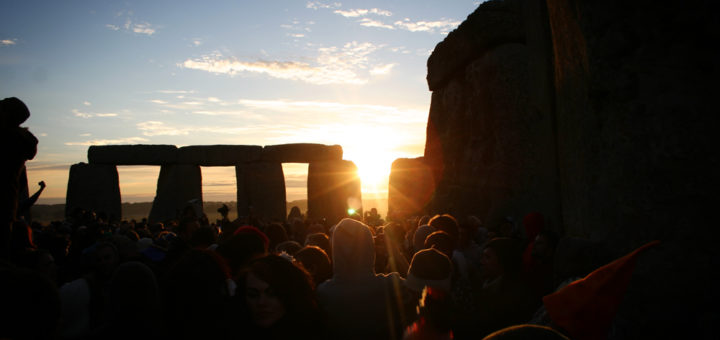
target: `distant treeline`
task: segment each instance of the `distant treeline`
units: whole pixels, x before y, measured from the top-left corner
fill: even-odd
[[[65,204],[37,204],[32,207],[31,213],[33,221],[39,222],[43,224],[47,224],[53,221],[62,221],[65,217]],[[124,220],[140,220],[148,216],[152,206],[152,202],[142,202],[138,203],[122,203],[122,212]],[[236,201],[220,202],[210,201],[202,203],[204,210],[211,222],[221,219],[221,215],[217,211],[224,203],[230,208],[229,217],[232,220],[237,218]],[[386,215],[387,199],[381,199],[377,200],[363,200],[363,204],[366,209],[376,207],[381,215]],[[307,199],[288,202],[286,206],[288,214],[292,206],[297,206],[304,215],[307,211]]]
[[[33,221],[35,221],[46,224],[52,221],[62,221],[65,217],[65,204],[54,204],[50,205],[42,204],[37,204],[32,207],[31,213]],[[139,220],[148,216],[152,206],[152,202],[142,202],[138,203],[122,203],[122,209],[123,219],[128,220],[134,219]],[[217,219],[221,219],[221,215],[217,211],[224,203],[230,208],[229,217],[231,219],[237,218],[236,201],[230,201],[228,202],[203,202],[203,208],[210,221],[214,221]],[[298,200],[286,203],[288,212],[293,206],[297,206],[304,214],[307,210],[307,200]]]

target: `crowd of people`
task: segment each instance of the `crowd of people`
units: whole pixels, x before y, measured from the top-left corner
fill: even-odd
[[[90,212],[77,210],[66,221],[29,225],[21,219],[13,225],[10,259],[0,264],[4,308],[2,338],[118,339],[123,338],[178,338],[424,339],[481,338],[511,326],[517,326],[492,336],[529,332],[563,338],[542,315],[542,297],[555,289],[552,256],[559,237],[544,227],[542,214],[529,213],[518,226],[508,220],[490,229],[474,216],[459,219],[447,214],[387,222],[374,213],[344,219],[333,225],[307,219],[294,207],[285,223],[268,223],[252,218],[227,219],[227,209],[221,209],[225,217],[211,224],[205,215],[197,216],[196,209],[187,208],[179,219],[160,223],[141,221],[109,221]]]

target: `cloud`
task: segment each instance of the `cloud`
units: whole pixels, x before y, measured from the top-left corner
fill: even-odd
[[[382,66],[378,66],[370,70],[370,73],[374,75],[382,75],[390,73],[390,72],[395,65],[395,64],[390,63],[392,64],[387,64]]]
[[[191,94],[196,92],[193,90],[158,90],[157,93],[170,94]]]
[[[15,45],[17,40],[18,39],[2,39],[4,40],[0,40],[0,46],[6,46]]]
[[[142,131],[143,135],[148,136],[169,136],[188,135],[190,128],[180,129],[166,126],[163,122],[155,121],[145,121],[137,124],[137,128]]]
[[[122,11],[117,14],[117,18],[124,17],[125,19],[123,25],[107,24],[104,26],[113,31],[118,31],[122,30],[125,32],[146,35],[151,36],[156,33],[157,27],[147,22],[138,22],[134,20],[132,11]]]
[[[198,38],[194,38],[193,40],[192,38],[192,44],[197,47],[198,46],[202,45],[202,40]]]
[[[386,24],[385,24],[379,21],[370,19],[371,18],[362,18],[362,19],[357,22],[359,22],[361,26],[369,27],[373,27],[389,29],[393,30],[396,27]]]
[[[343,5],[342,4],[338,2],[328,3],[323,3],[319,1],[310,1],[306,3],[306,8],[317,10],[318,9],[330,9],[339,8]]]
[[[133,24],[132,29],[133,32],[135,33],[149,35],[149,36],[155,33],[155,30],[150,24],[146,23],[141,23],[139,24]]]
[[[262,74],[279,79],[302,81],[313,84],[323,85],[330,84],[364,84],[368,82],[368,78],[360,74],[370,67],[375,67],[371,62],[368,56],[384,46],[370,43],[360,43],[353,41],[341,47],[327,47],[318,49],[318,56],[313,64],[296,61],[242,61],[232,57],[223,57],[219,52],[196,59],[188,59],[177,65],[188,69],[200,70],[217,74],[226,74],[232,76],[243,73],[251,73]]]
[[[100,117],[115,117],[119,115],[116,113],[90,113],[82,112],[76,109],[71,110],[74,114],[74,116],[87,119],[87,118]]]
[[[85,101],[84,100],[83,105],[87,106],[91,106],[92,105],[91,102],[87,101]]]
[[[403,29],[407,30],[411,32],[425,32],[434,33],[438,31],[444,34],[457,27],[461,22],[456,20],[448,19],[444,19],[436,21],[420,21],[414,22],[409,19],[410,18],[406,18],[401,21],[394,22],[394,26]]]
[[[70,146],[83,146],[100,145],[123,144],[136,144],[150,141],[148,139],[140,137],[128,137],[130,138],[108,139],[98,139],[81,142],[67,142],[63,144]]]
[[[371,14],[382,16],[392,16],[392,13],[390,11],[374,8],[371,9],[352,9],[347,11],[339,10],[335,10],[334,13],[341,15],[345,17],[358,17],[365,16]]]
[[[299,33],[292,33],[290,34],[287,35],[294,38],[301,38],[305,37],[305,34]]]

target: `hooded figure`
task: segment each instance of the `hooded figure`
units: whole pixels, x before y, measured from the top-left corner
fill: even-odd
[[[373,236],[368,226],[358,221],[346,218],[336,225],[332,238],[333,272],[332,278],[319,285],[317,289],[318,300],[328,318],[329,338],[348,339],[378,339],[397,338],[401,333],[404,325],[399,312],[402,307],[400,299],[400,289],[405,282],[396,272],[387,275],[375,274],[374,267],[375,257]]]

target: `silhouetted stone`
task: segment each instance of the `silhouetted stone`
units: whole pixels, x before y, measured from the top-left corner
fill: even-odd
[[[445,211],[461,215],[473,214],[478,215],[492,226],[502,221],[505,216],[522,216],[529,211],[542,211],[550,221],[557,221],[556,167],[552,120],[552,115],[533,109],[530,103],[528,80],[528,50],[525,45],[511,43],[497,46],[466,66],[463,72],[450,80],[444,87],[433,92],[428,125],[428,133],[425,158],[434,170],[437,188],[432,205],[434,211]]]
[[[307,163],[319,161],[342,160],[343,154],[343,148],[339,145],[330,145],[303,143],[298,143],[294,144],[286,144],[265,146],[263,149],[262,158],[263,161],[268,161],[286,163]]]
[[[509,43],[523,43],[525,39],[525,34],[520,7],[521,2],[516,0],[509,1],[490,1],[482,3],[457,29],[449,33],[445,39],[436,46],[427,63],[428,70],[427,79],[431,92],[439,89],[458,73],[462,74],[466,66],[475,59],[479,58],[487,51],[498,45]]]
[[[286,199],[285,180],[281,163],[273,162],[259,162],[255,163],[240,164],[236,166],[237,202],[238,216],[249,216],[258,217],[267,222],[276,221],[285,222],[286,206]]]
[[[308,218],[313,219],[325,218],[330,226],[348,215],[348,208],[354,208],[362,217],[362,207],[361,184],[357,172],[357,168],[353,162],[343,160],[339,161],[310,162],[308,169]]]
[[[101,146],[90,146],[88,150],[88,160],[90,164],[134,165],[157,165],[172,164],[177,162],[177,148],[173,145],[103,145]]]
[[[406,158],[396,159],[392,164],[389,180],[388,199],[388,217],[394,220],[401,220],[411,216],[415,216],[424,214],[425,207],[429,202],[435,190],[434,185],[435,185],[431,170],[424,162],[423,157],[410,159]]]
[[[707,44],[720,34],[718,12],[710,8],[710,2],[674,2],[661,5],[648,1],[620,1],[534,0],[485,2],[437,47],[428,63],[428,84],[433,93],[428,124],[425,158],[436,176],[437,190],[431,205],[431,212],[474,213],[492,224],[492,216],[513,215],[517,217],[539,209],[555,223],[551,228],[604,245],[615,258],[651,240],[660,238],[661,244],[641,256],[613,328],[618,333],[608,338],[684,337],[686,332],[712,334],[720,294],[716,288],[720,283],[714,264],[720,263],[720,252],[716,251],[720,229],[709,224],[720,167],[715,138],[718,121],[716,98],[719,52]],[[516,28],[503,28],[515,20],[497,21],[497,29],[489,27],[500,15],[519,18]],[[494,43],[484,45],[467,43],[489,34],[495,37]],[[520,40],[511,37],[519,31],[525,36]]]
[[[172,165],[162,165],[157,183],[156,195],[154,199],[149,218],[149,222],[162,222],[171,219],[178,218],[189,201],[195,199],[202,200],[202,179],[200,167],[196,165],[178,164]]]
[[[78,163],[71,166],[69,176],[66,198],[65,212],[68,217],[78,208],[88,211],[93,211],[97,214],[105,213],[110,220],[121,220],[121,200],[117,168],[114,165]]]
[[[25,104],[17,98],[12,97],[0,100],[0,134],[4,147],[3,164],[0,168],[0,201],[0,259],[8,256],[9,239],[11,224],[15,218],[17,211],[19,184],[18,180],[26,160],[33,159],[36,153],[38,140],[28,129],[18,126],[29,117],[30,113]]]
[[[200,145],[196,146],[189,146],[178,148],[178,163],[185,164],[192,164],[204,166],[233,166],[240,163],[251,162],[259,160],[262,152],[262,146],[246,145]]]

